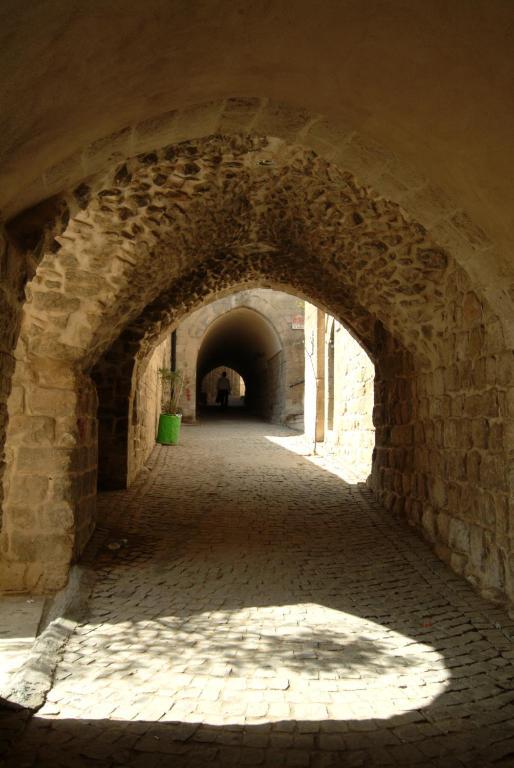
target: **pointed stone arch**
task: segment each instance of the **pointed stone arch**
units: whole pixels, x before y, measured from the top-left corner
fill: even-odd
[[[304,137],[329,128],[320,119],[276,110],[277,125],[284,121],[283,137],[264,135],[269,103],[235,100],[222,108],[258,110],[251,121],[257,133],[221,134],[143,152],[75,188],[59,211],[59,234],[44,215],[29,244],[41,258],[30,286],[17,348],[16,388],[9,402],[8,466],[2,545],[14,588],[50,589],[63,584],[71,560],[79,555],[93,526],[94,480],[96,472],[96,391],[89,374],[102,361],[114,360],[126,370],[127,393],[132,385],[134,364],[143,365],[148,351],[187,311],[238,286],[275,285],[319,303],[348,327],[372,355],[377,371],[376,415],[377,443],[372,480],[380,500],[421,528],[455,569],[500,592],[512,591],[509,542],[502,523],[508,515],[508,444],[503,422],[513,418],[507,398],[509,355],[501,320],[486,299],[494,294],[473,284],[452,253],[419,222],[409,219],[398,204],[356,181],[343,154],[333,153],[333,163],[305,146]],[[25,519],[17,499],[29,473],[48,481],[31,507],[32,518]],[[10,239],[23,248],[24,217],[10,224]],[[341,147],[351,155],[359,145],[346,136]],[[155,141],[159,128],[148,125],[145,141]],[[40,418],[42,434],[33,428]]]

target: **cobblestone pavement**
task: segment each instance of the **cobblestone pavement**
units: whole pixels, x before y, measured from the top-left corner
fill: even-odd
[[[513,623],[505,613],[477,597],[465,582],[452,575],[411,531],[382,512],[364,486],[347,484],[333,472],[284,447],[299,442],[288,430],[256,422],[228,422],[184,428],[180,447],[157,447],[139,482],[127,492],[101,494],[99,506],[100,524],[89,561],[98,574],[87,621],[78,626],[68,643],[45,706],[30,721],[6,759],[5,766],[220,766],[477,766],[514,766],[514,674]]]

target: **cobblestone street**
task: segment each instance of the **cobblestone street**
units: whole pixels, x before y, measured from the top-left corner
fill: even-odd
[[[96,574],[87,620],[76,628],[66,647],[45,705],[30,719],[5,760],[5,766],[145,766],[347,766],[514,766],[514,620],[476,595],[466,582],[454,576],[413,532],[381,511],[364,485],[346,483],[324,458],[314,461],[299,452],[299,438],[284,428],[252,421],[228,420],[183,428],[179,447],[157,447],[138,482],[129,491],[105,493],[99,497],[99,525],[86,563]]]

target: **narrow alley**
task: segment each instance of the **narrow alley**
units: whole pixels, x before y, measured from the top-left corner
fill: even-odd
[[[297,433],[267,423],[233,418],[184,428],[180,447],[156,446],[147,468],[129,490],[104,493],[99,496],[97,528],[83,565],[95,575],[86,619],[75,627],[64,651],[45,705],[30,719],[5,759],[5,768],[36,766],[288,766],[508,766],[514,762],[514,654],[512,647],[513,620],[482,598],[432,554],[420,537],[379,507],[363,484],[347,484],[326,461],[303,455]]]

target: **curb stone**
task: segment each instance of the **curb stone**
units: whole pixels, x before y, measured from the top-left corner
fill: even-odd
[[[9,690],[0,692],[0,707],[13,710],[23,708],[34,712],[42,707],[52,686],[55,671],[67,641],[79,622],[84,618],[87,608],[87,602],[95,580],[94,572],[79,566],[73,566],[67,586],[53,597],[45,608],[42,619],[43,629],[37,637],[27,660],[13,676]]]

